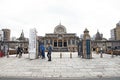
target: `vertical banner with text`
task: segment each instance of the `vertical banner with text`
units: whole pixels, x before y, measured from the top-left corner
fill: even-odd
[[[37,41],[37,33],[35,28],[31,29],[30,28],[29,37],[29,58],[31,59],[35,59],[36,57],[36,53],[37,53],[36,49]]]

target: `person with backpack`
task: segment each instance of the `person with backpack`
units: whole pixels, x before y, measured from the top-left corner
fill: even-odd
[[[42,56],[42,59],[46,58],[45,57],[45,48],[43,44],[41,44],[40,47],[40,52]]]

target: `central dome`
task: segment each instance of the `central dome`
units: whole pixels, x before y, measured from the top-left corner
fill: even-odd
[[[66,28],[62,25],[61,24],[61,23],[55,27],[54,32],[56,34],[62,34],[66,33]]]

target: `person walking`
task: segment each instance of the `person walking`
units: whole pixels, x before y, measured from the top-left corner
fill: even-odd
[[[19,47],[18,45],[16,57],[19,55],[19,58],[21,58],[23,50],[22,46]]]
[[[41,44],[38,49],[39,49],[38,54],[38,58],[42,56]]]
[[[43,44],[40,46],[41,48],[42,59],[46,58],[45,57],[45,48]]]
[[[6,45],[4,46],[5,50],[5,54],[7,57],[8,59],[9,55],[9,49],[8,45]]]
[[[19,52],[19,46],[16,45],[16,58],[18,56]]]
[[[51,56],[52,48],[49,42],[48,44],[48,49],[47,47],[48,53],[47,52],[48,61],[51,61]]]
[[[103,48],[101,46],[100,51],[100,57],[103,58]]]
[[[19,58],[21,58],[23,51],[23,49],[21,45],[20,47]]]

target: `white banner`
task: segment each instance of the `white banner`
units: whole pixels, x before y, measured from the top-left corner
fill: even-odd
[[[37,34],[35,27],[34,29],[30,29],[29,38],[29,58],[31,59],[35,59],[36,57],[36,51],[37,53],[36,49],[37,41],[36,43],[37,39],[36,41],[37,37],[37,36],[36,32]]]

